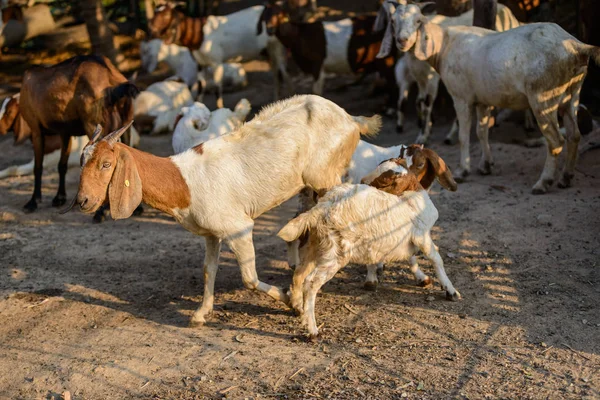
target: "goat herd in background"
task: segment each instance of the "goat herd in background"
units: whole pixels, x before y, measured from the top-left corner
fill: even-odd
[[[267,293],[302,314],[312,339],[318,335],[314,312],[316,292],[349,262],[367,265],[367,289],[377,287],[376,269],[384,263],[408,260],[418,285],[429,286],[433,281],[418,268],[416,253],[421,251],[431,262],[449,301],[461,297],[446,275],[442,259],[429,234],[439,215],[427,192],[435,179],[446,189],[453,192],[470,171],[469,142],[473,107],[476,112],[476,128],[483,152],[477,171],[489,175],[493,161],[488,140],[488,123],[493,108],[530,109],[547,143],[547,160],[532,193],[545,193],[552,184],[565,140],[559,131],[558,116],[563,118],[566,134],[566,166],[557,185],[568,188],[574,171],[580,134],[577,122],[579,95],[590,57],[600,64],[600,49],[582,43],[553,23],[519,24],[508,8],[498,5],[494,31],[471,26],[473,11],[454,18],[424,14],[428,4],[409,4],[405,1],[384,3],[377,16],[360,16],[333,22],[295,22],[290,17],[290,4],[270,2],[223,16],[193,19],[169,4],[160,5],[149,25],[151,40],[141,43],[142,68],[152,72],[162,60],[177,74],[174,78],[152,84],[141,92],[103,56],[77,56],[51,67],[33,67],[25,73],[20,93],[5,99],[0,110],[0,133],[14,132],[17,143],[31,138],[35,155],[32,163],[0,171],[0,178],[32,172],[36,175],[34,192],[24,211],[33,212],[41,198],[41,170],[58,161],[59,187],[52,206],[66,204],[65,176],[68,165],[81,165],[80,189],[65,213],[75,205],[101,222],[107,203],[113,219],[130,218],[143,202],[170,215],[186,229],[206,239],[203,305],[192,316],[191,325],[203,324],[213,307],[214,285],[222,240],[228,244],[238,261],[245,287]],[[361,135],[374,136],[381,128],[381,117],[352,116],[322,95],[326,73],[356,75],[374,72],[387,81],[388,104],[397,103],[397,130],[402,132],[409,86],[418,83],[417,109],[421,128],[415,144],[384,148],[360,140]],[[301,212],[278,233],[288,244],[288,258],[295,275],[289,292],[258,280],[252,236],[255,218],[301,192]],[[244,98],[231,110],[223,107],[223,87],[240,88],[248,83],[240,62],[257,59],[266,50],[273,75],[275,100],[280,99],[282,81],[293,92],[287,53],[301,71],[313,77],[312,95],[299,95],[267,105],[250,122],[244,122],[252,107]],[[459,132],[460,164],[453,175],[437,153],[424,147],[432,130],[432,108],[441,78],[454,101]],[[171,132],[174,156],[162,158],[136,149],[140,130],[152,133]],[[218,109],[212,112],[200,101],[207,92],[216,92]]]

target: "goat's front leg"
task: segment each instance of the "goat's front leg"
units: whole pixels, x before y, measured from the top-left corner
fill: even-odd
[[[376,291],[378,284],[378,278],[377,274],[379,269],[383,269],[383,264],[381,263],[379,264],[371,264],[367,265],[367,274],[366,279],[364,285],[364,289],[371,291]]]
[[[312,92],[316,95],[322,96],[324,86],[325,76],[325,72],[323,68],[322,67],[320,71],[318,77],[313,84]]]
[[[227,239],[228,244],[230,248],[235,255],[240,267],[243,282],[245,287],[249,289],[262,291],[274,299],[289,304],[289,298],[283,290],[275,286],[270,285],[260,281],[257,275],[255,263],[255,254],[252,237],[253,221],[250,221],[248,225],[240,229]]]
[[[489,175],[491,172],[491,168],[493,164],[493,158],[492,156],[488,138],[489,134],[489,125],[492,107],[481,104],[476,104],[477,120],[477,134],[482,150],[482,155],[478,169],[478,172],[483,175]]]
[[[429,233],[427,233],[420,237],[415,237],[413,240],[415,244],[423,253],[428,259],[432,261],[435,267],[436,275],[446,293],[446,298],[449,300],[456,301],[461,299],[461,295],[454,287],[452,283],[447,276],[444,268],[443,261]]]
[[[217,108],[224,108],[223,93],[223,86],[224,70],[224,66],[222,63],[217,65],[214,69],[213,75],[213,79],[217,88],[217,100],[216,102]]]
[[[421,130],[419,135],[416,140],[416,143],[423,144],[427,143],[431,134],[433,122],[432,115],[433,107],[437,94],[440,80],[439,75],[435,74],[427,83],[427,84],[424,88],[419,87],[420,94],[424,92],[424,96],[418,104],[418,108],[420,125]]]
[[[206,316],[212,312],[214,301],[214,286],[218,267],[221,244],[221,240],[214,236],[207,236],[205,239],[206,246],[204,264],[204,293],[201,307],[196,310],[192,317],[190,324],[191,327],[202,326],[206,321]]]
[[[61,144],[61,154],[58,166],[59,178],[59,186],[57,194],[55,198],[53,199],[52,204],[53,207],[58,207],[64,205],[66,202],[66,197],[65,178],[68,167],[68,160],[71,150],[71,137],[62,137]]]
[[[34,191],[31,199],[24,207],[24,212],[29,213],[35,211],[37,208],[37,201],[41,201],[41,188],[43,167],[44,149],[44,144],[45,138],[42,133],[34,133],[32,135],[32,139],[34,150]]]
[[[460,160],[460,166],[455,171],[453,175],[455,180],[458,182],[463,182],[470,172],[470,136],[472,113],[472,106],[463,100],[453,99],[459,125]]]

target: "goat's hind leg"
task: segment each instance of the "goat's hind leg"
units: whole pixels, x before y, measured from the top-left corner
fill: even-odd
[[[44,147],[45,138],[41,132],[32,132],[32,139],[34,150],[34,191],[31,199],[24,207],[24,212],[29,213],[35,211],[37,208],[37,202],[41,200],[41,188],[43,168]]]
[[[444,268],[443,261],[428,232],[426,234],[420,237],[415,237],[413,240],[415,244],[423,253],[427,258],[433,262],[435,269],[436,275],[446,293],[446,297],[448,300],[457,301],[461,299],[461,295],[454,287],[452,283],[447,276]]]
[[[557,101],[551,102],[538,102],[537,99],[529,102],[539,127],[547,143],[547,155],[543,171],[540,177],[532,189],[532,194],[545,194],[554,181],[557,167],[557,158],[562,150],[564,143],[564,138],[560,135],[557,112],[558,106]]]
[[[230,237],[226,239],[230,248],[235,255],[240,267],[242,277],[244,285],[247,289],[258,290],[265,293],[274,299],[289,305],[289,298],[285,292],[280,288],[266,283],[259,280],[257,275],[255,263],[255,252],[252,237],[253,221],[250,220],[246,226],[242,227]]]
[[[315,309],[316,296],[321,287],[333,277],[344,265],[337,260],[322,263],[318,263],[315,269],[306,279],[304,283],[303,295],[304,297],[304,306],[303,323],[307,325],[309,333],[309,337],[311,341],[316,341],[318,337],[318,329],[315,316]]]
[[[578,156],[578,147],[581,136],[578,125],[577,110],[578,112],[580,91],[582,86],[586,68],[583,68],[582,72],[573,78],[573,82],[570,88],[571,97],[569,102],[562,107],[564,127],[565,127],[567,140],[567,150],[566,161],[562,176],[558,183],[558,188],[566,188],[571,186],[571,180],[574,175],[574,171]]]
[[[492,173],[493,160],[489,143],[489,124],[491,115],[492,107],[481,104],[476,104],[477,122],[477,134],[482,150],[482,154],[478,169],[478,172],[483,175],[488,175]]]

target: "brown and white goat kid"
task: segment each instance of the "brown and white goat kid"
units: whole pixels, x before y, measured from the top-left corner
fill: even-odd
[[[489,121],[492,107],[520,110],[531,108],[547,144],[547,156],[542,174],[531,190],[535,194],[545,194],[554,181],[557,169],[557,158],[566,143],[559,131],[558,114],[563,116],[567,135],[566,164],[557,186],[564,188],[570,186],[574,173],[580,134],[577,124],[577,110],[581,88],[587,72],[587,66],[590,58],[600,65],[600,48],[584,44],[553,23],[535,23],[502,32],[496,32],[476,27],[442,27],[428,22],[417,5],[402,0],[398,3],[388,1],[384,5],[389,15],[386,33],[379,56],[385,57],[395,41],[397,49],[401,51],[410,51],[420,60],[427,61],[440,75],[453,100],[459,124],[459,138],[461,150],[460,168],[455,171],[455,179],[464,179],[470,172],[469,140],[473,107],[477,113],[477,134],[481,143],[482,155],[478,170],[483,174],[490,174],[493,163],[488,137]]]
[[[257,26],[257,34],[262,34],[264,21],[268,35],[275,35],[284,46],[289,49],[295,62],[303,72],[312,76],[315,80],[312,90],[314,94],[322,95],[326,72],[341,74],[361,74],[377,72],[388,82],[388,87],[393,101],[397,100],[397,91],[394,72],[395,58],[394,54],[383,59],[378,59],[374,56],[379,52],[384,32],[372,32],[375,16],[363,16],[348,18],[333,22],[295,22],[291,20],[288,13],[280,2],[271,1],[266,4]]]
[[[264,292],[273,298],[288,303],[288,296],[281,289],[259,281],[256,271],[252,234],[255,218],[292,197],[306,186],[320,194],[340,183],[360,136],[376,133],[381,125],[381,117],[353,117],[331,101],[311,95],[293,97],[267,106],[253,119],[231,133],[205,142],[175,156],[164,159],[115,142],[122,130],[112,133],[103,140],[90,142],[82,157],[82,171],[77,202],[83,212],[93,212],[109,198],[113,219],[128,218],[141,201],[172,216],[186,229],[195,234],[205,237],[206,243],[204,270],[204,295],[202,305],[193,315],[190,325],[202,325],[213,308],[214,288],[221,242],[226,241],[239,262],[244,286]]]
[[[19,106],[20,114],[31,130],[31,138],[34,149],[34,165],[35,184],[32,199],[23,207],[27,213],[37,210],[37,203],[41,198],[41,180],[46,137],[59,136],[61,140],[61,155],[58,168],[59,174],[59,186],[57,194],[51,204],[57,207],[66,203],[65,178],[70,151],[71,137],[85,135],[91,137],[97,124],[102,123],[114,129],[133,117],[133,99],[138,92],[137,88],[126,79],[106,57],[92,56],[76,56],[53,66],[47,67],[32,67],[25,72],[20,93]]]
[[[433,150],[424,148],[423,145],[419,145],[413,144],[402,148],[399,155],[395,158],[383,161],[369,174],[365,175],[359,182],[363,184],[368,184],[390,193],[402,193],[397,184],[404,181],[391,179],[390,186],[384,185],[384,179],[394,173],[398,173],[402,172],[402,168],[407,169],[414,174],[422,187],[428,192],[436,179],[444,189],[451,191],[457,191],[457,184],[453,178],[450,170],[442,158]],[[367,265],[367,277],[364,285],[365,289],[374,291],[377,288],[378,282],[377,274],[383,271],[383,262],[376,265]],[[427,277],[417,276],[417,280],[419,285],[424,287],[429,286],[433,282]],[[416,256],[412,256],[410,260],[410,265],[416,265]],[[398,168],[396,164],[400,165]]]
[[[445,272],[442,259],[429,234],[438,217],[438,212],[416,175],[410,171],[403,160],[388,160],[379,170],[386,170],[370,182],[374,186],[343,184],[332,189],[323,196],[315,207],[290,221],[277,235],[288,242],[300,237],[306,230],[310,231],[308,243],[302,250],[302,264],[295,270],[290,292],[290,304],[303,318],[303,322],[308,325],[309,335],[314,339],[319,335],[314,313],[316,295],[320,288],[334,276],[338,271],[349,263],[372,265],[382,262],[393,262],[411,260],[411,271],[420,283],[431,281],[419,268],[413,255],[420,251],[434,264],[437,277],[446,293],[446,298],[455,301],[461,298],[460,294],[454,287]]]

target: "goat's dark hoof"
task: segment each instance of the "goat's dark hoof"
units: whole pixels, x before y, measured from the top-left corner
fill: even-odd
[[[37,202],[35,199],[31,199],[23,208],[23,211],[26,213],[31,213],[37,210]]]
[[[199,328],[204,326],[206,322],[207,321],[193,320],[193,319],[189,322],[188,327],[191,328]]]
[[[59,207],[64,205],[65,203],[66,205],[66,195],[57,195],[52,201],[52,206],[55,207]]]
[[[564,173],[562,179],[561,178],[557,184],[558,187],[563,189],[571,186],[571,181],[574,176],[573,174],[568,173]]]
[[[428,275],[426,278],[416,284],[421,287],[429,287],[433,285],[433,281]]]
[[[396,132],[399,134],[403,133],[403,126],[398,126],[397,124],[396,128]]]
[[[93,218],[93,222],[96,223],[101,223],[105,220],[105,216],[104,211],[105,210],[101,209],[94,214]]]
[[[443,142],[446,145],[452,145],[454,144],[452,139],[446,138],[445,138]]]
[[[366,281],[364,284],[364,289],[370,291],[376,291],[377,289],[378,283],[376,282]]]
[[[133,215],[135,216],[139,216],[143,214],[144,210],[144,209],[142,205],[140,205],[134,210]]]
[[[455,172],[453,175],[454,180],[458,183],[462,183],[465,182],[466,179],[469,174],[469,172],[459,167]]]
[[[454,291],[456,292],[454,294],[450,294],[450,292],[446,291],[446,300],[453,301],[458,301],[462,299],[462,297],[458,291]]]
[[[317,332],[317,334],[309,334],[307,337],[307,341],[310,343],[318,343],[320,340],[320,336]]]

